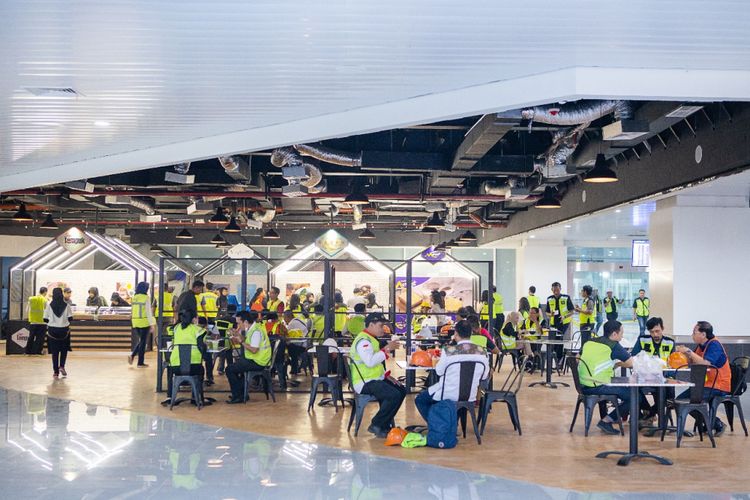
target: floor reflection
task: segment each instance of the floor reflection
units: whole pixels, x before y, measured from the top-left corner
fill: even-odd
[[[547,498],[578,498],[591,496],[537,485],[406,461],[389,459],[362,453],[163,418],[13,391],[0,390],[0,420],[5,432],[0,444],[1,484],[4,498],[218,498],[304,498],[327,499],[354,498],[362,500],[398,498],[420,499]],[[653,494],[642,498],[656,498]]]

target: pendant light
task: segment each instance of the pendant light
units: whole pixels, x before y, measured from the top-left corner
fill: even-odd
[[[179,231],[175,237],[177,239],[193,239],[193,235],[185,228],[184,228],[180,231]]]
[[[552,187],[548,186],[545,189],[545,190],[542,198],[536,202],[535,207],[542,209],[557,209],[561,208],[561,203],[556,197],[556,191]]]
[[[241,228],[237,222],[235,215],[231,216],[230,220],[228,224],[223,230],[224,232],[231,233],[239,233],[241,232]]]
[[[344,201],[350,205],[364,205],[369,204],[369,199],[366,194],[365,194],[359,190],[357,190],[347,196]]]
[[[441,218],[438,212],[433,212],[432,216],[430,217],[425,225],[427,227],[438,229],[444,228],[444,222]]]
[[[40,226],[41,229],[45,229],[54,230],[58,229],[58,225],[55,222],[53,218],[51,213],[47,213],[46,217],[44,221]]]
[[[429,234],[437,234],[438,232],[438,230],[436,228],[428,226],[424,226],[421,231],[422,233]]]
[[[584,178],[584,182],[597,183],[603,183],[616,182],[618,179],[616,173],[609,167],[605,158],[604,154],[598,153],[596,159],[594,168],[587,173]]]
[[[27,212],[25,203],[21,202],[19,205],[19,209],[12,217],[13,222],[33,222],[33,218],[31,214]]]
[[[365,228],[358,236],[359,239],[374,239],[377,237],[367,228]]]
[[[210,223],[221,224],[229,222],[229,221],[224,213],[223,207],[219,206],[218,208],[217,206],[216,212],[209,220]]]
[[[468,242],[473,242],[477,240],[477,238],[475,234],[470,231],[467,230],[464,234],[459,237],[459,241]]]
[[[273,229],[268,229],[262,236],[263,239],[280,239],[280,235]]]
[[[285,247],[285,250],[296,250],[297,248],[292,242]]]
[[[210,243],[215,244],[217,245],[222,243],[225,242],[224,238],[219,234],[217,233],[210,241]]]

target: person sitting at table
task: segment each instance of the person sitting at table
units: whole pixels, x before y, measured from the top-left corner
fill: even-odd
[[[113,292],[111,296],[110,303],[112,307],[128,307],[130,306],[122,297],[119,293],[120,292]]]
[[[255,311],[240,311],[237,315],[237,330],[233,332],[230,340],[232,344],[240,346],[237,358],[232,364],[227,367],[225,372],[231,389],[231,399],[227,402],[231,404],[243,403],[244,378],[246,372],[263,370],[270,365],[272,353],[271,341],[264,327],[257,322],[258,317]]]
[[[666,363],[670,355],[674,351],[676,343],[674,339],[670,337],[664,336],[664,326],[662,318],[658,317],[651,317],[646,324],[649,335],[640,336],[631,351],[631,355],[634,356],[643,351],[653,356],[659,357]],[[657,414],[658,409],[656,403],[652,406],[645,397],[645,393],[656,393],[655,389],[651,388],[642,388],[641,406],[642,416],[641,422],[645,425],[650,424]],[[674,388],[667,388],[666,398],[674,398]]]
[[[529,301],[526,297],[522,297],[519,299],[518,310],[522,321],[529,319],[530,311],[531,307]]]
[[[496,355],[500,355],[500,350],[495,343],[487,330],[481,326],[481,323],[478,315],[474,314],[469,316],[466,320],[472,328],[472,334],[469,340],[473,343]]]
[[[313,307],[313,312],[310,317],[312,324],[312,338],[316,340],[323,339],[325,332],[325,323],[324,306],[321,304],[315,304]]]
[[[201,352],[205,367],[205,383],[208,387],[214,385],[213,369],[214,367],[213,353],[208,352],[208,347],[206,342],[206,338],[209,333],[209,326],[208,319],[202,316],[198,318],[198,325],[200,329],[198,336],[198,345],[200,352]]]
[[[406,394],[405,388],[392,378],[389,371],[385,369],[384,363],[388,356],[387,352],[399,348],[399,341],[393,340],[387,343],[385,347],[381,349],[378,338],[386,335],[384,327],[388,321],[382,313],[369,313],[365,319],[366,328],[354,340],[350,351],[352,386],[357,393],[372,395],[378,400],[380,407],[367,430],[379,438],[385,438],[388,432],[393,425],[393,420],[401,406]]]
[[[481,364],[481,367],[477,366],[474,371],[469,401],[475,401],[480,382],[489,378],[490,370],[486,350],[471,341],[472,333],[471,324],[466,320],[462,320],[456,323],[454,337],[456,345],[445,347],[435,368],[435,374],[442,379],[421,392],[415,399],[415,404],[422,418],[427,422],[431,407],[436,403],[442,400],[448,400],[457,401],[459,396],[461,369],[447,369],[453,364],[463,362],[475,362]]]
[[[357,303],[354,307],[354,315],[353,315],[347,319],[342,330],[342,336],[347,336],[354,337],[364,330],[364,322],[366,310],[366,305],[362,303]]]
[[[538,307],[530,307],[528,311],[528,318],[522,319],[518,327],[518,331],[525,344],[524,349],[525,353],[533,357],[533,366],[528,367],[530,372],[533,369],[541,367],[540,345],[530,342],[538,339],[545,333],[543,329],[546,324]],[[526,348],[528,345],[528,351]]]
[[[348,313],[348,307],[344,302],[343,295],[339,292],[335,292],[334,297],[334,330],[336,334],[341,334],[345,325]]]
[[[727,396],[731,391],[731,369],[729,359],[725,349],[716,337],[711,324],[706,321],[698,321],[694,327],[692,334],[692,339],[696,344],[694,351],[681,344],[674,349],[687,355],[690,364],[715,366],[708,369],[705,380],[703,396],[703,401],[709,402],[716,396]],[[725,425],[717,416],[714,420],[713,430],[714,436],[719,436],[725,431]],[[678,396],[678,399],[689,399],[690,390],[687,390]]]
[[[622,401],[617,409],[621,418],[626,418],[629,412],[630,390],[626,387],[610,387],[606,385],[610,382],[614,375],[614,368],[619,366],[628,368],[632,368],[633,360],[630,354],[620,344],[624,333],[622,325],[619,321],[611,320],[605,323],[603,329],[603,336],[592,339],[584,344],[581,351],[578,371],[583,393],[587,395],[615,395]],[[614,409],[610,414],[604,417],[596,426],[605,433],[615,435],[620,433],[612,426],[617,414]]]
[[[284,311],[283,316],[288,339],[300,339],[308,337],[309,329],[306,321],[297,317],[291,308]],[[300,371],[300,359],[305,357],[307,347],[305,343],[298,343],[287,341],[287,352],[289,353],[291,365],[291,375],[297,375]]]
[[[167,370],[168,392],[169,399],[164,403],[168,404],[171,398],[172,392],[172,385],[173,371],[180,366],[179,345],[191,345],[190,366],[190,375],[200,376],[202,381],[204,373],[204,369],[201,363],[202,359],[198,338],[203,331],[195,322],[196,314],[192,309],[181,309],[178,315],[178,323],[173,327],[172,348],[169,354]]]

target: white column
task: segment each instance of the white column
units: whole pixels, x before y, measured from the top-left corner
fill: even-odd
[[[518,298],[528,295],[528,286],[534,285],[538,289],[536,294],[542,303],[550,293],[551,284],[556,281],[560,282],[565,290],[567,283],[567,248],[563,240],[539,240],[526,238],[516,252],[516,289]]]
[[[746,335],[747,322],[743,302],[750,276],[750,211],[746,197],[717,197],[679,195],[657,203],[657,210],[652,214],[649,229],[651,245],[651,266],[649,270],[650,296],[652,300],[651,316],[663,316],[667,331],[679,335],[689,335],[696,320],[710,321],[719,337]]]

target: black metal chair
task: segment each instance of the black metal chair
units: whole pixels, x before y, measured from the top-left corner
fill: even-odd
[[[271,398],[274,403],[276,402],[273,384],[273,372],[276,365],[277,358],[280,353],[279,347],[282,343],[278,340],[273,343],[271,360],[270,364],[261,371],[248,371],[244,373],[244,379],[243,402],[247,402],[249,398],[250,385],[253,380],[260,379],[267,400]],[[282,351],[280,355],[284,355]]]
[[[317,367],[317,375],[313,375],[311,383],[309,404],[308,405],[308,412],[313,409],[317,395],[319,385],[324,385],[331,394],[332,401],[336,412],[338,411],[337,402],[339,400],[344,408],[344,404],[342,383],[340,374],[335,372],[329,361],[329,346],[317,345],[315,351],[315,355]],[[338,356],[344,356],[339,350]]]
[[[520,349],[518,348],[507,349],[502,342],[502,338],[498,335],[494,337],[495,343],[500,350],[500,354],[496,357],[493,369],[498,372],[500,372],[502,368],[505,356],[510,356],[513,363],[512,366],[513,366],[512,371],[517,370],[518,366],[517,360],[519,359],[520,353]]]
[[[524,369],[510,372],[499,390],[485,390],[480,401],[480,410],[479,421],[481,422],[480,435],[483,435],[490,409],[493,402],[503,402],[507,404],[510,418],[514,428],[521,436],[522,433],[519,416],[517,398],[516,396],[521,387],[525,371]],[[528,361],[528,356],[523,356],[520,361],[520,366],[525,366]]]
[[[179,355],[180,365],[172,369],[172,388],[170,396],[170,403],[169,407],[171,412],[174,405],[189,400],[186,398],[177,399],[178,392],[181,384],[186,383],[191,385],[192,398],[195,402],[199,410],[203,407],[203,396],[202,377],[199,375],[191,375],[191,355],[194,345],[183,344],[172,347],[177,347]]]
[[[706,376],[708,369],[718,370],[710,365],[690,364],[689,381],[695,385],[689,389],[689,399],[675,399],[667,401],[666,410],[671,421],[671,411],[674,410],[677,416],[676,426],[677,430],[676,448],[679,448],[684,434],[687,415],[695,417],[696,426],[699,433],[700,441],[703,441],[704,429],[712,444],[712,448],[716,446],[712,430],[711,410],[708,402],[703,400],[705,389]],[[675,376],[678,380],[684,377],[678,369]],[[666,434],[666,427],[661,434],[661,441],[663,441]],[[712,390],[718,377],[714,377]]]
[[[581,331],[577,331],[572,334],[571,339],[569,345],[564,345],[564,353],[565,359],[569,359],[571,357],[576,357],[580,356],[582,346],[581,341]],[[568,362],[566,362],[563,367],[562,374],[565,375],[570,367]]]
[[[607,403],[611,404],[615,409],[621,435],[624,436],[624,432],[622,420],[618,407],[618,398],[615,394],[609,395],[592,395],[584,393],[580,380],[579,367],[579,363],[583,364],[589,374],[591,374],[589,367],[584,361],[574,356],[570,356],[567,361],[573,377],[576,390],[578,394],[576,405],[572,421],[569,430],[572,433],[581,406],[583,403],[584,409],[585,427],[584,434],[587,438],[590,428],[594,407],[598,406],[601,418],[607,415]]]
[[[459,389],[458,400],[455,402],[461,426],[463,437],[466,438],[467,412],[471,417],[474,431],[478,444],[482,445],[475,408],[475,399],[476,394],[472,392],[475,372],[478,366],[482,368],[480,379],[484,378],[486,370],[483,364],[478,361],[462,361],[449,364],[442,378],[441,395],[441,399],[443,399],[445,387],[445,382],[449,376],[449,370],[459,370]]]
[[[750,357],[746,356],[742,356],[734,359],[732,363],[741,367],[743,371],[741,379],[733,382],[735,388],[729,396],[717,396],[711,399],[711,420],[713,424],[718,412],[719,405],[724,404],[728,422],[731,431],[733,432],[734,410],[736,406],[740,422],[747,438],[748,432],[744,417],[741,401],[741,389],[743,384],[747,383],[750,372]]]
[[[358,367],[351,361],[346,364],[348,374],[349,384],[350,388],[354,394],[352,405],[352,409],[348,423],[347,432],[350,432],[353,422],[355,425],[354,436],[357,437],[359,429],[360,428],[366,406],[370,403],[376,403],[378,402],[375,396],[367,394],[360,394],[355,392],[352,383],[352,366],[356,369],[360,376],[360,379],[363,380]]]

